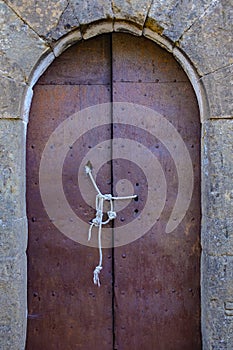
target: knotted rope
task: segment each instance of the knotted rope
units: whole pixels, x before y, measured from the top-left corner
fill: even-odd
[[[106,225],[112,220],[114,220],[117,216],[116,212],[114,211],[114,207],[113,200],[118,200],[133,199],[137,197],[137,195],[128,196],[122,197],[115,197],[110,194],[102,194],[99,189],[92,174],[92,167],[88,163],[85,167],[85,171],[87,175],[89,175],[93,185],[97,192],[96,199],[95,210],[96,208],[96,217],[91,220],[88,235],[88,241],[91,239],[93,226],[98,227],[98,237],[99,259],[99,264],[95,267],[94,273],[93,282],[100,287],[99,275],[102,269],[102,244],[101,239],[102,229],[102,225]],[[107,220],[103,221],[103,216],[104,202],[109,200],[110,205],[110,209],[107,213]]]

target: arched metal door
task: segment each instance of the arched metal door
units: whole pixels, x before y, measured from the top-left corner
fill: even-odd
[[[134,37],[127,34],[113,33],[82,42],[70,48],[55,60],[36,85],[31,109],[27,145],[27,208],[29,223],[28,266],[28,320],[27,349],[150,349],[163,350],[200,349],[200,247],[199,243],[200,225],[200,128],[198,107],[193,89],[182,69],[170,54],[145,38]],[[113,246],[103,249],[103,265],[100,289],[92,281],[92,272],[99,258],[98,249],[71,239],[59,229],[41,199],[39,178],[41,158],[50,137],[67,120],[78,129],[78,137],[75,141],[62,131],[56,139],[57,144],[68,145],[62,165],[62,186],[66,200],[73,212],[84,224],[75,226],[78,235],[86,242],[88,233],[82,229],[96,214],[90,203],[95,202],[95,190],[77,175],[85,159],[91,160],[98,184],[102,192],[125,195],[135,193],[139,197],[128,202],[116,204],[117,218],[108,224],[108,231],[112,232]],[[94,112],[99,113],[99,107],[85,108],[115,102],[104,109],[105,121],[96,125]],[[48,190],[48,202],[56,203],[56,184]],[[84,110],[82,124],[73,124],[72,116]],[[183,213],[173,212],[178,196]],[[62,203],[58,202],[61,222],[66,213]],[[118,233],[125,231],[126,235],[121,242]],[[97,229],[93,227],[92,239],[96,240]],[[48,178],[55,170],[48,166]],[[93,115],[93,128],[88,127],[90,120]],[[169,221],[171,230],[166,229]],[[57,145],[48,144],[51,149]],[[190,174],[190,161],[193,169]]]

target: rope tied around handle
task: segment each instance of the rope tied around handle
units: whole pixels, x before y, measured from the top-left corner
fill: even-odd
[[[102,264],[103,257],[102,254],[102,241],[101,243],[102,225],[108,224],[112,220],[113,220],[117,217],[117,213],[114,210],[114,205],[113,201],[118,200],[133,199],[137,197],[137,195],[134,195],[122,197],[115,197],[110,194],[102,194],[98,187],[94,178],[92,174],[92,167],[90,161],[85,167],[85,172],[89,176],[94,187],[97,193],[96,198],[95,211],[96,209],[96,217],[91,220],[88,235],[88,241],[90,241],[92,234],[92,230],[94,226],[98,228],[98,237],[99,259],[99,263],[96,267],[94,271],[93,282],[100,287],[100,282],[99,275],[103,267]],[[107,213],[107,219],[103,222],[103,210],[105,201],[109,201],[110,205],[110,209]]]

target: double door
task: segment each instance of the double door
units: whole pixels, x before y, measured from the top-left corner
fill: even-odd
[[[170,54],[147,39],[120,33],[114,33],[97,37],[74,45],[57,58],[40,79],[35,87],[28,130],[27,153],[27,208],[29,227],[28,260],[28,313],[27,350],[115,349],[196,350],[201,348],[200,331],[200,130],[198,107],[194,92],[183,70]],[[136,199],[115,201],[116,218],[102,227],[103,267],[100,274],[101,286],[93,285],[92,273],[99,260],[98,227],[93,227],[91,240],[87,241],[89,222],[96,216],[95,205],[96,191],[83,169],[88,160],[92,163],[94,176],[102,193],[111,193],[116,196],[137,195]],[[56,144],[66,146],[60,169],[60,179],[55,170],[59,157],[59,151],[47,164],[47,174],[41,175],[41,165],[46,149],[55,147],[51,140],[51,135],[55,135]],[[59,219],[55,220],[48,206],[57,208]],[[65,205],[57,194],[57,187],[62,188]],[[42,189],[48,175],[48,192]],[[66,222],[62,229],[58,222]],[[107,212],[109,204],[106,200],[105,207]]]

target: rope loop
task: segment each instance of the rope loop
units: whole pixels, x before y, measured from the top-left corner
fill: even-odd
[[[93,273],[94,274],[93,278],[93,282],[100,287],[99,275],[102,269],[102,246],[101,242],[102,226],[108,223],[116,218],[117,214],[114,210],[113,200],[117,200],[132,199],[137,197],[137,195],[128,196],[124,197],[114,197],[110,194],[102,194],[98,187],[94,178],[92,174],[92,166],[89,161],[85,167],[85,171],[87,175],[89,175],[93,185],[97,192],[96,197],[96,217],[91,220],[88,235],[88,242],[91,238],[93,226],[98,227],[98,236],[99,258],[99,265],[95,269]],[[110,205],[110,209],[107,213],[108,219],[104,222],[103,219],[104,201],[108,201]]]

